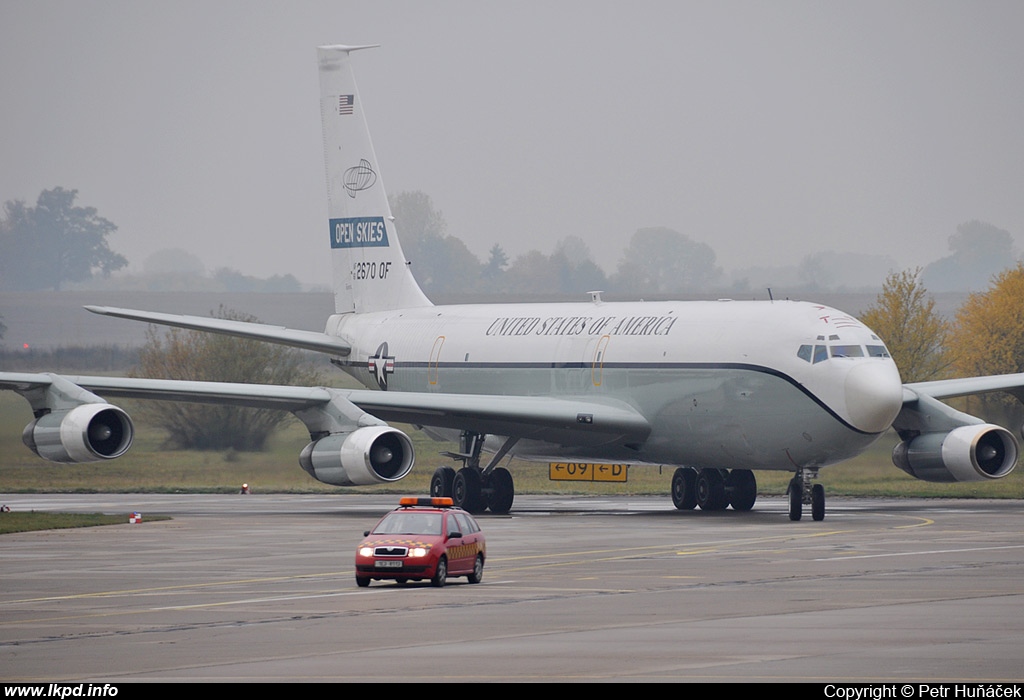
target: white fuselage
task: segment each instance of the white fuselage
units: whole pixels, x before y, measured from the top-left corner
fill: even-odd
[[[835,309],[800,301],[746,302],[725,300],[709,302],[616,302],[429,306],[390,311],[332,316],[326,331],[353,345],[352,355],[337,363],[366,386],[385,390],[469,394],[602,398],[625,402],[640,412],[652,426],[651,436],[637,449],[619,445],[581,449],[523,439],[512,452],[523,458],[563,458],[682,465],[704,468],[793,469],[829,465],[860,453],[886,430],[902,404],[902,387],[897,369],[880,340],[859,321]]]

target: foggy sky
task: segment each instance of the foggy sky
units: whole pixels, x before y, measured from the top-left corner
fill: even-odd
[[[807,253],[829,250],[887,254],[907,268],[948,255],[947,240],[965,220],[981,219],[1021,237],[1024,227],[1024,2],[1005,2],[609,2],[331,1],[290,3],[0,0],[0,200],[35,200],[41,190],[57,186],[79,189],[79,201],[119,225],[110,247],[128,257],[135,271],[156,250],[179,247],[198,255],[210,269],[226,265],[257,276],[291,273],[304,282],[328,282],[326,207],[315,46],[330,43],[383,45],[354,55],[355,70],[387,190],[421,190],[430,195],[450,227],[482,260],[496,241],[513,257],[534,247],[549,254],[558,238],[575,234],[587,241],[598,263],[612,273],[631,234],[640,227],[667,226],[713,247],[723,268],[796,264]]]

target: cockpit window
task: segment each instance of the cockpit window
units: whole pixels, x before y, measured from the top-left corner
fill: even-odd
[[[812,345],[801,345],[797,352],[797,356],[801,359],[807,362],[811,362],[812,354]]]
[[[816,345],[814,348],[813,363],[816,364],[820,362],[824,361],[828,359],[828,354],[827,347],[822,345]]]
[[[859,345],[832,345],[830,349],[832,357],[864,357],[864,349]]]
[[[888,358],[892,356],[884,345],[866,345],[868,355],[869,357]]]

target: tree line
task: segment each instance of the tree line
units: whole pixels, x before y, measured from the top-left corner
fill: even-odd
[[[572,234],[557,241],[550,255],[534,249],[511,259],[499,243],[494,243],[485,262],[476,257],[459,237],[448,234],[446,222],[427,194],[417,191],[397,193],[388,198],[406,257],[411,263],[412,272],[427,295],[447,300],[504,296],[581,298],[586,291],[601,290],[622,298],[663,297],[667,295],[718,292],[746,294],[765,278],[777,280],[772,286],[783,287],[791,294],[809,294],[826,290],[877,289],[877,282],[899,266],[890,257],[865,253],[819,251],[807,254],[794,268],[760,268],[727,275],[718,264],[715,251],[707,244],[667,227],[642,228],[633,233],[613,273],[607,273],[594,261],[586,241]],[[986,286],[991,276],[1018,259],[1011,233],[977,220],[962,223],[948,240],[951,253],[921,269],[920,276],[933,292],[976,290]]]
[[[425,192],[411,191],[394,194],[389,201],[412,272],[429,297],[462,301],[506,296],[580,298],[586,291],[601,290],[623,299],[712,292],[744,294],[765,285],[797,294],[872,287],[898,265],[886,256],[865,253],[813,251],[791,268],[761,268],[725,274],[711,246],[667,227],[642,228],[633,233],[613,272],[607,273],[594,260],[586,240],[573,234],[559,239],[550,253],[532,250],[513,258],[495,241],[484,262],[477,258],[460,237],[449,234],[445,220]],[[0,217],[0,290],[60,290],[69,284],[106,278],[127,266],[125,257],[110,249],[107,239],[118,227],[91,207],[76,205],[77,191],[59,187],[41,192],[34,207],[21,200],[7,201]],[[951,253],[922,269],[921,280],[934,292],[982,289],[992,275],[1017,259],[1012,234],[982,221],[963,222],[948,241]],[[182,250],[162,250],[148,257],[144,277],[118,276],[118,288],[160,291],[301,292],[301,283],[289,273],[262,280],[225,267],[208,274],[198,258]]]

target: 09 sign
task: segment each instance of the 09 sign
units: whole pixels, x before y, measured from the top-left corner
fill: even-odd
[[[602,482],[615,482],[626,483],[628,476],[628,464],[573,463],[549,463],[549,480],[583,481]]]

